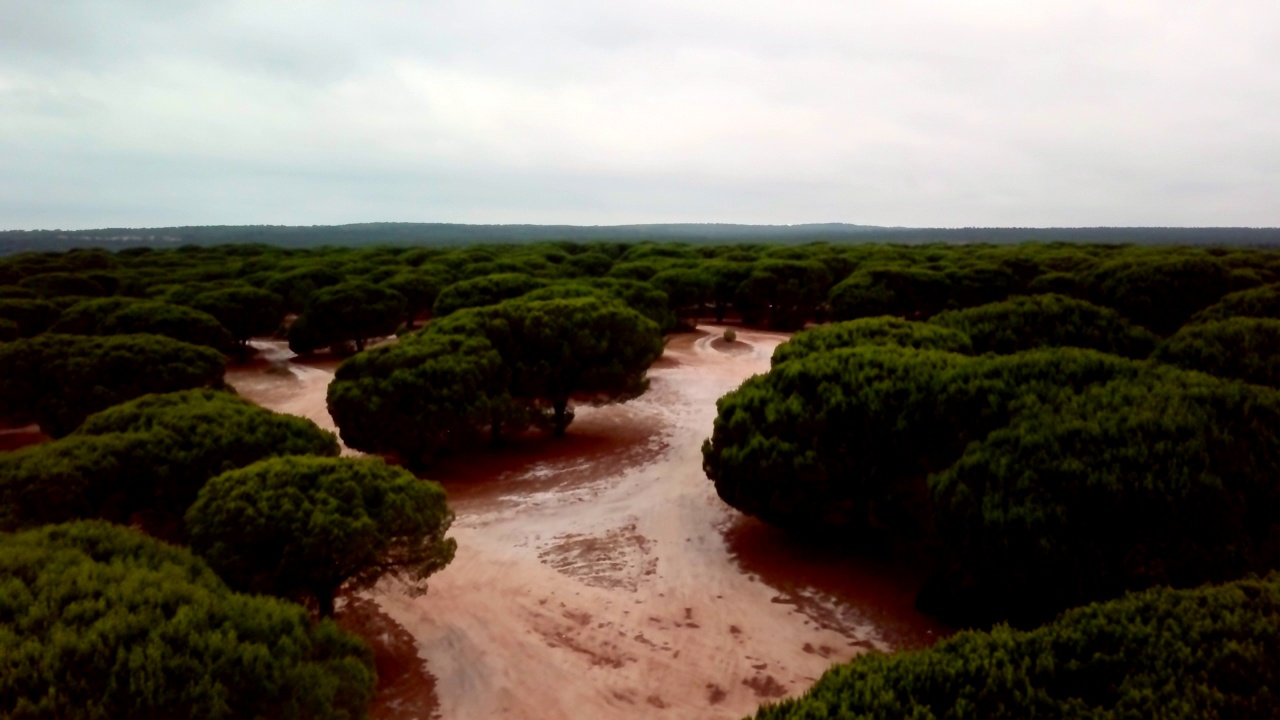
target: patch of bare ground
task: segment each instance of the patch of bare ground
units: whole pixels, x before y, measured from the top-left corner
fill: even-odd
[[[775,678],[771,675],[758,675],[742,680],[742,684],[752,690],[757,698],[764,700],[781,698],[787,694],[787,689]]]
[[[588,585],[610,589],[620,589],[635,592],[643,579],[656,573],[658,559],[651,556],[652,542],[636,533],[636,523],[632,523],[597,535],[569,533],[556,536],[539,553],[539,559],[555,569]]]
[[[424,476],[444,484],[452,501],[488,506],[505,499],[518,502],[529,494],[562,490],[616,476],[651,460],[662,452],[666,445],[661,418],[653,413],[624,405],[604,408],[578,407],[576,417],[565,437],[557,438],[545,432],[533,431],[505,440],[502,445],[473,454],[442,458],[424,472]]]
[[[34,424],[20,427],[0,427],[0,452],[16,450],[25,447],[52,441],[51,437],[41,432],[38,426]]]
[[[801,692],[833,662],[844,661],[870,647],[887,648],[928,642],[934,626],[913,611],[909,588],[899,590],[898,580],[852,571],[838,562],[805,564],[806,549],[788,546],[771,555],[768,534],[753,528],[720,501],[702,471],[700,445],[710,433],[717,399],[754,374],[767,371],[773,347],[786,339],[785,334],[738,330],[742,353],[723,353],[714,346],[724,328],[710,327],[669,337],[663,360],[652,368],[650,392],[624,405],[581,409],[563,441],[529,434],[496,451],[442,462],[426,474],[444,483],[457,516],[451,534],[459,542],[455,562],[433,577],[428,594],[414,598],[387,585],[370,596],[381,612],[408,632],[435,679],[440,714],[453,720],[672,717],[741,718],[763,701]],[[283,391],[269,391],[264,373],[232,383],[271,407],[328,422],[319,368],[290,363],[287,375],[271,375]],[[834,583],[827,575],[851,572],[854,579]]]
[[[851,646],[887,649],[909,649],[928,646],[952,633],[951,629],[914,610],[914,597],[925,576],[922,571],[896,560],[869,557],[836,547],[796,538],[752,518],[738,515],[722,527],[727,548],[741,569],[776,591],[770,602],[791,606],[818,626],[834,630],[848,636]],[[857,631],[869,627],[876,628],[875,638],[865,637]],[[822,657],[833,657],[833,652],[815,651]],[[810,645],[804,651],[813,652]]]
[[[374,720],[432,720],[440,717],[435,678],[426,669],[425,664],[419,656],[415,640],[407,630],[380,610],[377,604],[368,598],[348,596],[344,604],[336,614],[336,622],[345,629],[363,638],[372,649],[378,678],[374,700],[370,708],[370,717]]]
[[[743,355],[752,353],[752,346],[748,343],[738,340],[730,341],[722,337],[718,337],[711,341],[710,346],[719,352],[731,355]]]

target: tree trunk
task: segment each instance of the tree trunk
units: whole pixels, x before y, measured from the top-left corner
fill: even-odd
[[[491,412],[490,439],[490,443],[492,447],[497,447],[501,446],[503,441],[502,428],[503,424],[500,412],[495,410]]]
[[[363,352],[365,346],[365,342],[363,338],[358,336],[356,339],[356,344],[357,352]]]
[[[566,413],[567,407],[567,399],[562,400],[557,400],[553,401],[554,416],[553,433],[555,437],[563,437],[567,427]]]
[[[335,610],[335,600],[336,590],[331,589],[327,590],[315,590],[314,593],[318,603],[320,618],[322,619],[333,618]]]

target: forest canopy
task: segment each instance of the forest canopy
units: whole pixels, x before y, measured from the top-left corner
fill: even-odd
[[[363,718],[374,688],[374,669],[368,647],[327,620],[314,624],[302,608],[275,599],[233,593],[202,561],[189,552],[148,538],[132,530],[99,522],[81,522],[0,536],[0,570],[4,591],[0,596],[0,716],[19,718],[181,717],[186,718]]]
[[[795,228],[788,243],[755,242],[770,235],[706,225],[700,231],[725,243],[674,243],[511,230],[518,242],[429,246],[379,245],[414,229],[378,224],[338,229],[172,229],[184,247],[15,253],[0,259],[0,419],[12,427],[34,422],[56,440],[0,455],[0,529],[0,553],[21,574],[25,599],[80,577],[98,598],[156,585],[121,605],[120,627],[158,627],[154,658],[218,678],[198,689],[213,715],[360,716],[370,690],[366,653],[287,599],[332,615],[342,589],[364,588],[389,574],[415,588],[454,556],[443,490],[383,461],[337,459],[337,440],[308,421],[269,413],[220,389],[226,363],[247,361],[270,338],[303,352],[340,356],[327,405],[347,445],[417,470],[447,453],[479,452],[533,428],[556,436],[570,429],[575,405],[623,402],[644,392],[667,333],[692,330],[706,321],[796,333],[774,353],[772,368],[721,399],[702,462],[720,497],[731,506],[817,543],[893,550],[929,568],[917,605],[956,623],[1042,628],[968,634],[921,655],[870,658],[830,674],[808,700],[767,711],[826,718],[833,708],[924,718],[958,708],[989,716],[1086,711],[1147,713],[1161,701],[1171,714],[1249,714],[1267,706],[1270,658],[1245,618],[1274,611],[1275,579],[1239,580],[1280,567],[1280,253],[1263,248],[988,242],[973,230],[946,231],[966,245],[821,242],[822,228]],[[67,684],[95,714],[192,714],[158,689],[153,707],[129,706],[105,689],[125,665]],[[19,691],[0,684],[0,701],[56,685],[57,663],[24,638]],[[254,649],[211,658],[186,648],[207,624],[239,633]],[[361,247],[280,248],[264,244],[201,245],[215,238],[299,241],[364,232]],[[190,555],[134,564],[159,552],[131,543],[138,530],[195,547],[214,569]],[[231,673],[225,683],[266,683],[264,710],[233,705],[211,664]],[[179,632],[156,618],[151,602],[198,605],[196,624]],[[34,716],[72,716],[57,693],[45,693]],[[1149,633],[1126,619],[1139,612],[1184,632]],[[0,623],[34,623],[32,611],[0,602]],[[236,658],[253,656],[268,672],[243,679]],[[296,677],[318,688],[314,698],[290,695]],[[66,614],[57,629],[76,637],[82,617]],[[106,519],[135,530],[90,523],[51,525],[75,519]],[[259,629],[267,626],[289,647],[277,650]],[[84,543],[106,549],[83,560]],[[1088,679],[1113,690],[1088,693]]]

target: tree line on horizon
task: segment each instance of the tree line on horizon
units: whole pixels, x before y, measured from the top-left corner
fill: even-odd
[[[174,583],[165,590],[199,605],[208,620],[182,638],[141,619],[156,610],[145,603],[86,620],[0,608],[0,657],[19,658],[0,675],[0,707],[37,717],[69,717],[80,702],[97,714],[181,713],[182,683],[206,670],[279,655],[267,688],[232,706],[228,694],[242,676],[218,675],[198,697],[208,715],[361,716],[374,681],[366,649],[326,624],[339,594],[392,574],[414,589],[453,557],[444,491],[396,466],[424,469],[444,454],[477,452],[522,432],[566,433],[576,404],[620,403],[643,392],[664,336],[709,320],[798,332],[775,352],[772,369],[723,398],[703,463],[721,498],[739,510],[827,543],[888,547],[931,560],[936,572],[920,603],[960,623],[1039,626],[1061,611],[1160,586],[1191,587],[1269,571],[1280,559],[1279,436],[1280,253],[1251,249],[1048,244],[993,246],[808,245],[550,242],[518,245],[287,249],[258,245],[17,254],[0,260],[0,418],[11,424],[37,423],[54,441],[0,454],[0,559],[31,603],[58,608],[84,591],[104,602],[132,583]],[[56,690],[90,645],[42,649],[38,637],[84,631],[121,653],[138,642],[201,643],[198,634],[226,622],[217,606],[248,601],[242,593],[273,596],[311,608],[261,605],[262,621],[293,612],[297,647],[347,648],[336,655],[277,654],[245,630],[246,641],[158,683],[153,707]],[[344,442],[391,461],[341,459],[332,434],[248,404],[221,386],[225,366],[252,355],[251,339],[283,337],[296,352],[344,356],[327,396]],[[937,655],[876,668],[885,677],[936,678]],[[192,550],[167,556],[125,525]],[[318,686],[316,705],[296,694],[304,678]],[[131,683],[127,662],[99,679]],[[101,580],[76,591],[73,578],[87,574]],[[1141,635],[1126,631],[1106,642],[1139,642]]]
[[[376,222],[322,226],[255,225],[85,229],[0,230],[0,256],[18,253],[91,249],[121,250],[141,248],[170,249],[187,245],[263,244],[294,249],[388,245],[426,245],[448,247],[493,243],[609,243],[680,242],[698,244],[807,244],[816,242],[917,244],[940,243],[963,244],[1007,244],[1045,242],[1258,247],[1280,247],[1280,229],[1239,227],[896,227],[835,223],[772,225],[724,223],[676,223],[590,226],[578,225],[484,224]]]

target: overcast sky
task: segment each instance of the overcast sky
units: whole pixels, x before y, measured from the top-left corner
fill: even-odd
[[[324,224],[372,221],[611,224],[656,222],[851,223],[911,226],[1280,225],[1280,2],[1128,0],[1121,2],[776,0],[407,1],[267,0],[0,0],[0,229],[215,224]]]

